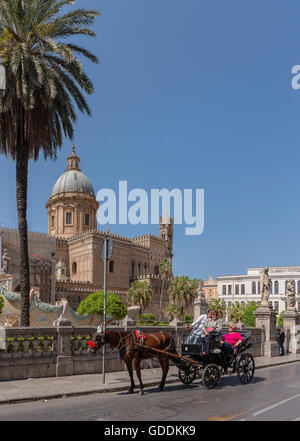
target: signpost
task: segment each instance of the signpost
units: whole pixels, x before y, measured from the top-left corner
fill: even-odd
[[[106,308],[107,286],[107,264],[108,260],[112,257],[113,247],[113,241],[111,237],[107,236],[106,236],[103,242],[101,253],[102,258],[104,262],[104,297],[103,318],[103,332],[105,337],[106,325]],[[102,371],[103,384],[105,384],[105,345],[103,345]]]

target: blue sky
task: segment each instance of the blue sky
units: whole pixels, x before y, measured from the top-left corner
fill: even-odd
[[[236,0],[187,0],[76,0],[76,5],[100,9],[101,16],[96,23],[97,40],[84,39],[84,44],[101,58],[98,66],[85,61],[85,67],[95,83],[96,92],[89,100],[93,114],[92,118],[79,115],[74,142],[81,160],[82,171],[90,178],[96,192],[102,188],[117,189],[119,180],[127,180],[129,189],[142,188],[149,192],[151,188],[205,188],[205,230],[201,236],[185,236],[183,226],[174,226],[174,273],[202,277],[244,273],[249,266],[276,265],[300,265],[298,247],[300,235],[299,173],[300,153],[300,92],[291,88],[291,67],[300,63],[299,1],[284,2],[277,0],[252,1]],[[45,205],[55,181],[64,169],[73,142],[66,140],[56,162],[41,160],[30,165],[28,218],[30,231],[47,232],[47,213]],[[17,227],[15,201],[15,171],[13,163],[1,156],[0,219],[4,226]],[[146,233],[158,234],[157,226],[114,225],[110,231],[132,237]]]

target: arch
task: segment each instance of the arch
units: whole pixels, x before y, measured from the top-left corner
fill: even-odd
[[[109,271],[110,273],[114,273],[115,271],[115,263],[112,259],[109,263]]]
[[[77,272],[77,264],[78,263],[74,262],[72,264],[72,274],[76,274]]]

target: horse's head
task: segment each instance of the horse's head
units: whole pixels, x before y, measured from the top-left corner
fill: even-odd
[[[95,355],[98,349],[99,350],[105,343],[105,336],[104,329],[103,325],[100,325],[97,329],[97,330],[93,335],[91,339],[88,343],[88,354],[91,355]]]

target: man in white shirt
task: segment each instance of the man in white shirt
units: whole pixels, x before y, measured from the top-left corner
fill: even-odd
[[[200,343],[201,339],[201,336],[205,336],[205,334],[203,330],[204,325],[206,321],[211,316],[211,312],[209,309],[206,314],[202,314],[192,323],[193,324],[186,329],[191,332],[184,343],[191,344],[195,344]]]

